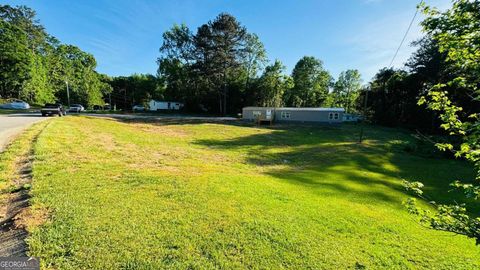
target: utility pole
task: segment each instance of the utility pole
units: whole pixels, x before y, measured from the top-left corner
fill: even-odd
[[[124,93],[124,109],[123,109],[124,111],[128,110],[127,107],[128,109],[127,102],[127,89],[125,86]]]
[[[70,97],[69,88],[68,81],[64,81],[66,82],[67,95],[68,107],[70,107]]]
[[[369,91],[367,87],[365,90],[364,108],[363,109],[363,118],[362,120],[360,134],[359,139],[359,143],[362,143],[364,134],[364,127],[366,119],[367,104],[368,98],[368,93]]]

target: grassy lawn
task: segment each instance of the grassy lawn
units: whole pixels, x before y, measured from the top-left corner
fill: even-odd
[[[42,123],[38,123],[23,133],[11,143],[5,151],[0,154],[0,219],[4,218],[4,214],[7,197],[11,191],[18,187],[15,182],[20,178],[17,168],[22,164],[29,161],[27,159],[32,146],[32,141],[35,141],[40,132],[48,125],[49,121],[45,121]]]
[[[434,198],[462,199],[460,195],[449,191],[448,183],[471,173],[467,165],[457,161],[426,158],[403,151],[404,146],[411,138],[408,134],[389,129],[371,128],[365,131],[369,139],[363,146],[356,143],[356,126],[328,127],[301,127],[297,126],[266,128],[206,123],[164,121],[160,123],[130,122],[83,117],[65,117],[51,120],[48,127],[40,134],[34,148],[32,202],[34,210],[48,212],[49,220],[41,226],[29,228],[31,235],[28,241],[31,255],[42,257],[43,267],[57,269],[210,269],[214,268],[303,269],[478,269],[480,265],[480,250],[473,241],[464,237],[423,228],[409,215],[401,204],[407,197],[401,185],[402,179],[423,181],[428,188],[426,192]],[[480,209],[477,205],[472,205],[474,210]]]

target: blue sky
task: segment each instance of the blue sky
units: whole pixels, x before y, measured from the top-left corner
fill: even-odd
[[[75,45],[95,56],[98,63],[98,71],[113,76],[137,73],[156,73],[156,59],[159,55],[158,50],[162,42],[161,34],[175,23],[186,23],[193,31],[202,24],[212,19],[221,12],[227,12],[235,16],[249,31],[258,34],[265,46],[270,60],[279,59],[286,65],[289,73],[299,58],[305,55],[315,56],[323,61],[326,68],[336,77],[344,69],[359,69],[365,82],[369,81],[378,69],[388,66],[402,38],[415,11],[418,0],[276,0],[239,0],[235,1],[205,0],[200,1],[104,0],[63,1],[59,0],[8,0],[2,2],[13,5],[26,5],[36,10],[38,17],[49,33],[59,38],[61,42]],[[418,24],[423,16],[419,14],[413,27],[394,64],[395,67],[401,67],[413,50],[408,44],[422,35]],[[430,4],[442,8],[448,7],[451,0],[426,0]]]

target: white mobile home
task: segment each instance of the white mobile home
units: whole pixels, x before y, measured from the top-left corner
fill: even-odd
[[[244,107],[242,113],[243,111],[243,119],[250,120],[256,120],[260,118],[266,118],[268,112],[273,115],[273,120],[279,122],[306,122],[329,123],[342,123],[343,115],[345,111],[343,108],[295,108],[285,107],[281,108],[265,107]]]
[[[184,104],[179,102],[169,101],[160,101],[152,100],[147,104],[149,105],[149,109],[150,111],[169,110],[179,110],[183,108],[184,106]]]

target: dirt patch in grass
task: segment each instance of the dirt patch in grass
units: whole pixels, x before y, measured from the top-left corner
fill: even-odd
[[[188,136],[189,134],[183,130],[178,128],[175,128],[175,126],[156,125],[138,124],[137,124],[133,126],[138,130],[145,132],[153,133],[157,135],[158,136],[164,136],[175,137],[184,138]]]
[[[1,218],[0,225],[0,257],[19,256],[26,256],[28,247],[25,241],[28,235],[27,229],[37,226],[44,222],[47,217],[46,212],[39,209],[32,212],[29,201],[30,197],[29,192],[32,180],[32,167],[34,156],[34,146],[43,129],[48,125],[40,125],[31,129],[19,138],[19,142],[12,144],[9,154],[12,159],[1,160],[1,162],[13,162],[13,171],[7,177],[7,181],[10,180],[9,187],[2,191],[3,199],[0,205]]]

